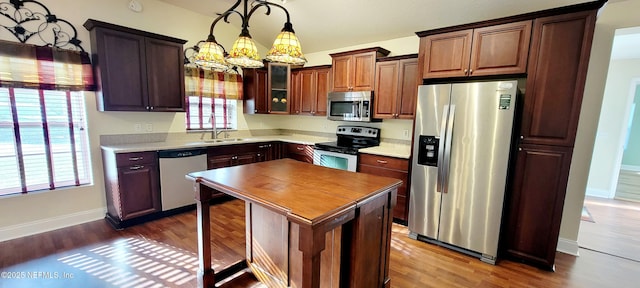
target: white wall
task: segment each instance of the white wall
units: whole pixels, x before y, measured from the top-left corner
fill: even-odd
[[[570,241],[577,241],[581,211],[583,205],[598,122],[598,118],[593,115],[599,115],[603,97],[615,29],[640,26],[640,18],[637,13],[640,9],[640,0],[628,0],[607,4],[597,20],[586,82],[585,90],[572,161],[564,207],[560,234],[560,238]]]
[[[594,151],[588,178],[587,189],[587,195],[611,198],[614,192],[614,186],[617,181],[618,170],[622,154],[622,148],[620,144],[627,131],[629,101],[633,96],[632,85],[632,79],[640,77],[640,59],[623,59],[611,61],[607,78],[601,112],[594,147]]]

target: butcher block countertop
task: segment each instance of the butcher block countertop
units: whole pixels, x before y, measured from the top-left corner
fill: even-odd
[[[187,176],[198,180],[210,187],[240,199],[261,203],[280,213],[303,222],[312,223],[320,221],[336,211],[354,208],[356,203],[363,201],[367,198],[401,184],[400,180],[392,178],[375,176],[370,174],[358,173],[312,165],[290,159],[283,159],[257,163],[250,165],[243,165],[213,170],[192,173]]]

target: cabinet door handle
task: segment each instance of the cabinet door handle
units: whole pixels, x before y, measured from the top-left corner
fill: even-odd
[[[131,170],[138,170],[144,168],[144,165],[136,165],[129,168]]]
[[[256,113],[259,111],[256,109],[253,111]]]
[[[471,75],[473,71],[471,68],[469,71],[469,75]]]
[[[524,139],[524,136],[522,135],[521,134],[520,139]]]
[[[150,110],[154,110],[154,107],[152,106],[150,106]]]
[[[261,157],[261,154],[259,153],[258,152],[257,157]]]
[[[520,146],[518,149],[518,151],[522,151],[523,150]]]
[[[296,146],[297,150],[301,151],[305,149],[304,147],[297,147]]]
[[[377,163],[382,164],[387,164],[388,162],[389,161],[381,160],[376,160]]]
[[[468,75],[468,71],[470,71],[468,69],[464,69],[464,74],[467,75]]]
[[[131,157],[127,159],[130,161],[137,161],[145,159],[141,156],[139,157]]]

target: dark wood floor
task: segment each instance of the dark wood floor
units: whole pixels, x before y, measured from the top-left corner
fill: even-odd
[[[581,221],[578,242],[580,247],[613,255],[628,258],[636,261],[640,261],[640,202],[634,202],[594,197],[587,197],[584,202],[593,219],[594,222]]]
[[[196,287],[195,272],[197,268],[196,218],[194,211],[117,231],[101,220],[23,238],[0,242],[0,287]],[[501,259],[496,267],[441,247],[409,239],[406,227],[394,224],[392,239],[390,272],[392,287],[404,288],[417,287],[637,287],[640,263],[588,250],[581,250],[579,258],[558,252],[555,273],[544,271],[523,264]],[[244,253],[244,203],[234,200],[212,207],[212,230],[214,255],[222,256],[214,265],[219,268],[241,258]],[[264,287],[249,274],[239,275],[237,282],[223,284],[219,287]]]

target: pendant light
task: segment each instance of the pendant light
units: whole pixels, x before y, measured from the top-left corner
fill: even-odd
[[[270,14],[271,7],[276,7],[280,8],[285,12],[287,19],[284,27],[276,38],[271,49],[267,53],[266,60],[276,62],[297,65],[304,65],[307,61],[304,57],[299,40],[293,30],[288,11],[283,6],[263,0],[253,0],[250,10],[248,0],[239,0],[226,11],[218,15],[211,25],[209,34],[205,42],[195,57],[195,64],[201,66],[221,70],[226,70],[231,66],[235,66],[243,68],[257,68],[265,66],[257,50],[255,43],[251,37],[248,28],[249,19],[258,8],[263,7],[267,8],[266,15]],[[223,20],[228,23],[228,17],[232,14],[236,14],[242,18],[242,31],[238,38],[234,43],[232,49],[226,55],[224,48],[216,42],[213,34],[213,30],[218,21]],[[240,4],[244,4],[244,9],[241,13],[235,10]]]

